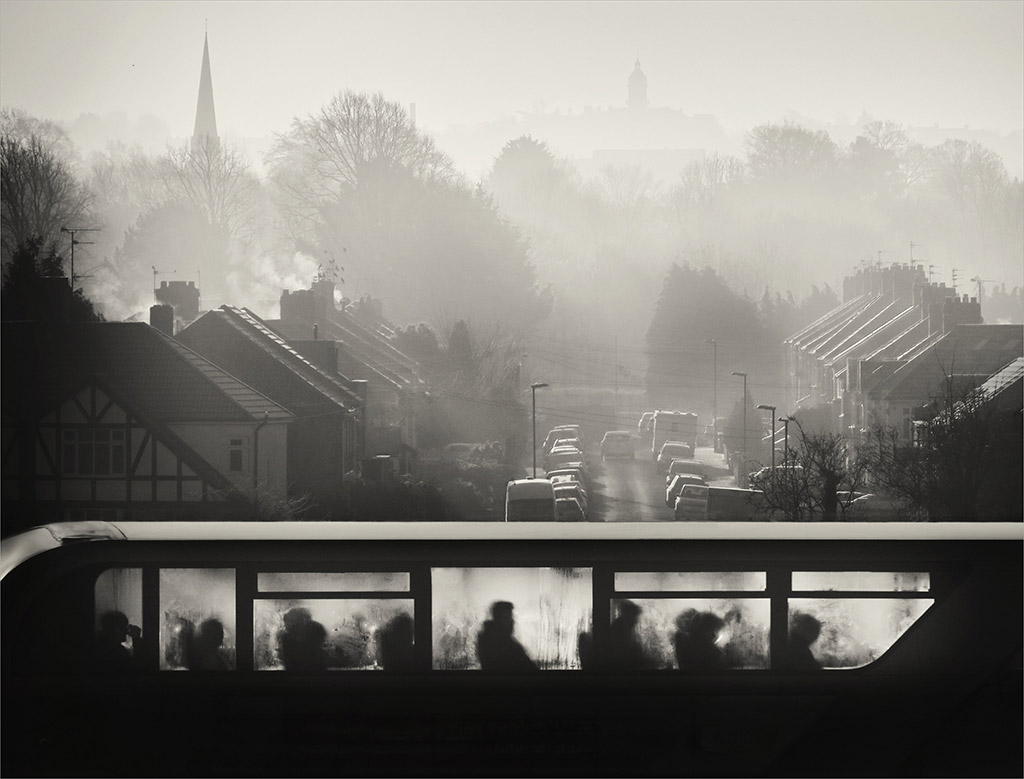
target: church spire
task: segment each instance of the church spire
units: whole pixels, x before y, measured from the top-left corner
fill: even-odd
[[[218,137],[214,104],[207,34],[204,31],[204,45],[201,74],[194,129],[192,140],[194,144],[199,142],[204,136],[216,141]]]

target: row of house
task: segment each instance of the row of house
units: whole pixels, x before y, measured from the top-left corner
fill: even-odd
[[[979,301],[940,284],[929,283],[922,265],[895,264],[861,269],[843,282],[843,303],[786,340],[788,409],[828,408],[835,432],[845,432],[857,443],[869,430],[884,426],[909,439],[924,408],[951,395],[958,397],[980,386],[1024,355],[1024,326],[1017,324],[984,324]]]
[[[336,495],[343,481],[360,473],[364,459],[387,455],[406,470],[414,466],[416,409],[425,392],[414,361],[394,349],[384,336],[364,326],[334,304],[333,285],[319,278],[312,289],[283,294],[279,320],[264,320],[246,308],[226,306],[210,311],[189,310],[192,290],[163,286],[151,311],[151,322],[62,323],[54,319],[3,323],[3,534],[48,521],[94,519],[156,520],[268,517],[289,501],[313,498],[324,504]]]

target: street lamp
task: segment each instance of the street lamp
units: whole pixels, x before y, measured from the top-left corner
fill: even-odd
[[[736,376],[743,377],[743,396],[742,400],[743,416],[743,457],[746,458],[747,436],[746,410],[747,406],[746,402],[747,398],[747,372],[733,371],[731,375]]]
[[[713,347],[713,433],[714,437],[713,442],[713,449],[717,451],[716,447],[718,442],[717,431],[717,341],[714,339],[704,339],[704,343],[710,343]]]
[[[540,388],[548,387],[548,383],[531,383],[532,407],[533,444],[533,466],[532,474],[535,479],[536,477],[536,394],[536,390]]]
[[[770,410],[772,414],[771,437],[771,444],[772,468],[774,471],[775,463],[775,450],[774,445],[775,423],[775,415],[776,407],[771,405],[763,404],[758,404],[757,408],[761,410]]]
[[[778,420],[784,424],[784,452],[783,465],[788,464],[788,423],[793,420],[789,417],[783,417]]]

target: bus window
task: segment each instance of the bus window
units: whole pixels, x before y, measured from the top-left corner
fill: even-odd
[[[235,573],[234,568],[166,568],[160,570],[159,580],[160,604],[160,670],[234,670],[236,666]]]
[[[412,616],[415,612],[412,598],[293,598],[259,598],[254,603],[254,666],[256,670],[283,670],[303,672],[320,672],[336,670],[383,670],[385,665],[381,650],[381,637],[391,626],[406,621],[409,625],[407,655],[413,653]]]
[[[734,669],[763,669],[768,667],[770,606],[767,598],[673,598],[633,598],[629,599],[639,610],[635,631],[646,658],[645,666],[651,668],[703,671]],[[612,599],[611,614],[613,618],[622,611],[622,599]]]
[[[616,620],[629,611],[634,613],[634,634],[643,650],[643,667],[692,671],[707,671],[731,669],[763,669],[769,667],[770,603],[766,592],[767,576],[765,571],[654,571],[650,572],[615,572],[614,581],[617,598],[612,600],[611,607],[613,641],[625,641],[621,635],[616,635]]]
[[[259,572],[257,583],[259,592],[295,591],[300,592],[408,592],[410,588],[410,576],[408,572]]]
[[[484,622],[494,622],[493,607],[496,603],[511,603],[512,636],[535,666],[541,670],[571,670],[580,668],[577,646],[581,634],[590,634],[592,618],[592,570],[588,568],[433,568],[431,572],[433,668],[441,670],[482,669],[477,649],[481,632],[487,633]]]
[[[794,571],[792,580],[794,597],[789,599],[789,645],[780,665],[788,670],[849,669],[862,667],[881,657],[933,604],[934,599],[920,596],[930,592],[930,575],[918,572],[820,572]]]
[[[101,673],[122,673],[137,670],[144,661],[141,646],[136,646],[136,635],[142,642],[146,634],[139,632],[143,625],[142,614],[142,568],[112,568],[104,571],[97,577],[94,587],[94,626],[95,644],[92,670]]]
[[[616,572],[614,578],[615,591],[716,591],[727,590],[764,591],[766,586],[766,573],[759,571],[729,572],[712,572],[677,571],[673,572]]]

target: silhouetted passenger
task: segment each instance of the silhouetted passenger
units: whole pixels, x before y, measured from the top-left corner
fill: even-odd
[[[617,603],[617,615],[610,625],[608,646],[604,666],[612,670],[637,670],[653,666],[647,655],[637,632],[637,628],[642,608],[631,600],[622,600]]]
[[[710,611],[698,612],[692,608],[679,615],[676,619],[677,630],[674,637],[674,648],[678,668],[683,671],[709,671],[720,670],[727,667],[723,650],[716,644],[725,622],[722,618]]]
[[[101,616],[95,649],[94,664],[96,670],[101,673],[121,674],[134,672],[137,668],[142,646],[141,628],[130,623],[128,617],[121,611],[108,611]],[[130,635],[132,639],[132,650],[123,645]]]
[[[414,645],[414,625],[413,618],[407,613],[401,613],[391,620],[380,630],[379,645],[379,660],[384,670],[404,672],[416,669],[418,665]]]
[[[201,623],[198,630],[193,637],[188,655],[188,666],[189,670],[210,671],[217,671],[230,670],[228,663],[221,653],[221,648],[224,638],[224,629],[222,623],[216,619],[208,619]]]
[[[284,616],[284,629],[278,633],[278,647],[279,655],[286,670],[304,672],[321,672],[327,670],[327,656],[325,646],[327,632],[322,624],[312,619],[310,611],[302,607],[296,607],[289,610]]]
[[[191,621],[183,617],[175,617],[167,632],[167,638],[164,648],[164,659],[166,666],[172,669],[189,668],[189,658],[192,651],[193,642],[195,637],[195,626]]]
[[[818,638],[821,631],[821,622],[814,617],[808,614],[796,611],[791,618],[789,640],[787,650],[780,665],[783,670],[798,672],[820,670],[821,666],[812,654],[811,647]]]
[[[521,672],[538,670],[536,664],[531,660],[523,647],[513,636],[514,628],[513,603],[505,601],[495,601],[490,608],[491,618],[483,623],[483,627],[477,637],[477,654],[482,670],[497,672]]]

